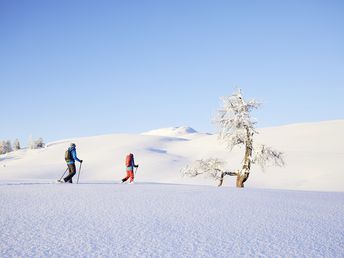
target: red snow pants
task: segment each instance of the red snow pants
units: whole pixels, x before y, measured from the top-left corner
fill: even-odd
[[[133,183],[134,177],[134,170],[132,169],[127,168],[126,173],[127,171],[127,176],[121,180],[124,182],[127,181],[129,178],[131,183],[132,181]]]

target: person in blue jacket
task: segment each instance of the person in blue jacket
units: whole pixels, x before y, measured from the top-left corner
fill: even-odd
[[[68,147],[68,152],[66,160],[69,172],[69,175],[63,179],[65,183],[66,182],[73,183],[72,180],[73,176],[76,174],[76,170],[75,161],[77,161],[81,163],[84,161],[82,160],[81,160],[77,157],[76,150],[76,145],[73,143],[72,142],[69,148]]]

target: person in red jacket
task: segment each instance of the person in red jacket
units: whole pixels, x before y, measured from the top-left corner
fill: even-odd
[[[134,159],[134,155],[131,153],[129,153],[126,157],[125,163],[126,167],[126,171],[127,175],[126,177],[122,179],[122,183],[123,183],[129,179],[130,179],[130,183],[132,183],[134,179],[134,167],[137,168],[138,166],[137,164],[136,166]]]

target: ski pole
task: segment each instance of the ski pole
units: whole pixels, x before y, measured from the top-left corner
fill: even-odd
[[[136,175],[136,174],[138,167],[136,167],[135,170],[134,174]]]
[[[59,180],[60,181],[61,181],[68,169],[68,166],[65,171]]]
[[[81,162],[79,167],[79,171],[77,181],[77,185],[79,181],[79,177],[80,175],[82,162]]]

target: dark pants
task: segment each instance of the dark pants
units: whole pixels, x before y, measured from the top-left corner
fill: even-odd
[[[76,173],[76,168],[75,164],[69,164],[67,165],[69,170],[69,175],[66,177],[64,179],[65,182],[73,183],[72,180],[73,177]]]

